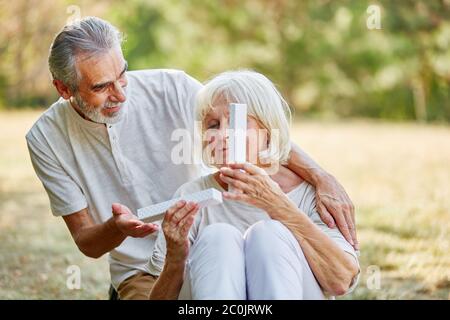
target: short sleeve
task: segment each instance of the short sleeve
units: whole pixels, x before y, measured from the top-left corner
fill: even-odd
[[[149,260],[147,268],[150,274],[157,276],[159,276],[163,269],[165,261],[167,250],[165,236],[161,227],[157,237],[151,256]],[[188,236],[191,246],[195,240],[197,232],[199,220],[198,217],[198,213],[189,232]],[[185,194],[184,190],[183,185],[175,192],[172,198],[176,198],[181,197]]]
[[[183,84],[181,104],[182,104],[182,111],[187,122],[187,127],[191,128],[193,134],[200,134],[195,130],[199,130],[195,125],[195,116],[196,102],[197,94],[203,86],[200,82],[184,72],[181,72],[182,78],[180,82]],[[200,157],[195,161],[200,161],[200,175],[203,176],[209,175],[216,170],[205,165],[201,156],[195,155]]]
[[[187,122],[186,124],[188,128],[194,129],[195,120],[195,116],[196,96],[199,91],[203,86],[199,81],[187,74],[183,71],[184,72],[180,72],[177,83],[178,88],[179,92],[180,101],[179,101],[182,113]]]
[[[184,79],[183,84],[184,82],[183,89],[184,99],[186,102],[186,111],[191,113],[193,117],[195,114],[195,110],[196,100],[197,94],[203,86],[199,81],[184,72],[183,73],[182,72]]]
[[[167,253],[165,237],[162,228],[160,228],[157,237],[153,250],[148,263],[148,272],[155,276],[159,276],[163,269],[165,261],[166,251]]]
[[[165,261],[167,250],[165,237],[164,233],[162,229],[162,221],[161,226],[158,233],[152,253],[148,262],[147,268],[149,273],[156,276],[159,276],[163,269]],[[174,194],[172,198],[176,198],[180,196],[180,187]]]
[[[42,183],[48,195],[52,212],[54,216],[65,216],[81,210],[87,207],[87,201],[81,189],[70,176],[66,173],[57,160],[51,157],[52,152],[42,144],[37,142],[32,136],[27,135],[26,139],[31,160],[34,169],[38,177]]]
[[[151,257],[150,257],[147,268],[149,273],[156,276],[160,275],[163,269],[166,255],[167,251],[166,242],[163,230],[161,228],[158,233]],[[193,231],[191,227],[189,234],[189,239],[191,247],[195,239],[195,236]]]

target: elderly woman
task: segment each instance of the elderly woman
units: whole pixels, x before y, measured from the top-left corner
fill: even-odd
[[[210,188],[217,188],[225,196],[222,204],[199,209],[198,204],[181,201],[166,213],[149,265],[149,272],[159,277],[150,295],[152,299],[323,299],[347,293],[355,287],[359,273],[359,264],[354,250],[337,228],[332,229],[322,222],[317,211],[314,187],[281,164],[287,160],[290,149],[289,125],[290,121],[289,107],[270,80],[258,73],[250,71],[224,72],[208,82],[198,94],[196,114],[201,126],[201,132],[207,138],[203,145],[208,163],[218,168],[217,172],[180,186],[174,197],[178,197]],[[227,165],[229,111],[227,106],[231,103],[246,103],[248,108],[247,163]],[[231,185],[233,192],[227,191]]]

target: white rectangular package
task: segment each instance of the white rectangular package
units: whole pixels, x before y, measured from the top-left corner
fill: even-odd
[[[137,210],[137,215],[139,219],[145,222],[152,222],[163,219],[165,212],[177,202],[180,200],[192,201],[199,204],[200,209],[204,207],[217,204],[222,203],[222,195],[220,191],[214,188],[210,188],[205,190],[194,193],[149,206]]]
[[[230,121],[229,125],[228,146],[229,146],[228,151],[228,163],[246,163],[246,153],[247,149],[246,145],[247,139],[247,105],[245,104],[231,103],[229,106],[229,116]],[[231,192],[235,192],[233,187],[229,186],[228,191]]]
[[[246,160],[246,142],[247,120],[247,105],[245,104],[231,103],[229,106],[229,113],[230,121],[229,128],[230,132],[229,137],[229,146],[228,163],[244,163]]]

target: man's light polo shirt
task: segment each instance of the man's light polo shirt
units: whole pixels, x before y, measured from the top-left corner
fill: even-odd
[[[172,149],[180,142],[172,139],[172,133],[178,129],[185,129],[192,133],[194,129],[194,106],[196,93],[202,85],[182,71],[174,70],[143,70],[128,72],[127,99],[123,107],[124,116],[118,123],[111,125],[99,124],[85,120],[73,109],[68,101],[61,98],[50,107],[36,122],[27,134],[26,137],[33,166],[49,197],[52,212],[57,217],[71,214],[87,207],[90,214],[96,223],[106,222],[112,215],[111,208],[112,203],[117,202],[128,206],[135,214],[138,208],[170,199],[179,186],[198,177],[201,173],[199,164],[175,164],[171,159]],[[109,259],[112,282],[116,289],[122,281],[140,270],[144,272],[155,243],[156,233],[143,238],[126,238],[121,245],[110,252]]]

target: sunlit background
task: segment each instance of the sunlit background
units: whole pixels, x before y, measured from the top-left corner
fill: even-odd
[[[47,67],[48,50],[53,38],[64,24],[80,17],[95,15],[110,21],[125,34],[124,54],[132,70],[146,68],[175,68],[184,70],[202,82],[225,69],[250,68],[263,73],[273,80],[289,102],[295,115],[292,134],[295,141],[344,185],[356,207],[358,233],[361,244],[361,279],[357,289],[343,299],[450,299],[450,125],[450,0],[410,1],[246,0],[207,0],[165,1],[150,0],[106,1],[0,0],[0,299],[106,299],[109,285],[109,273],[106,258],[95,260],[84,257],[77,249],[62,219],[52,217],[47,197],[31,166],[24,136],[38,116],[57,99]],[[81,288],[73,290],[67,284],[71,266],[79,266],[81,273]]]

